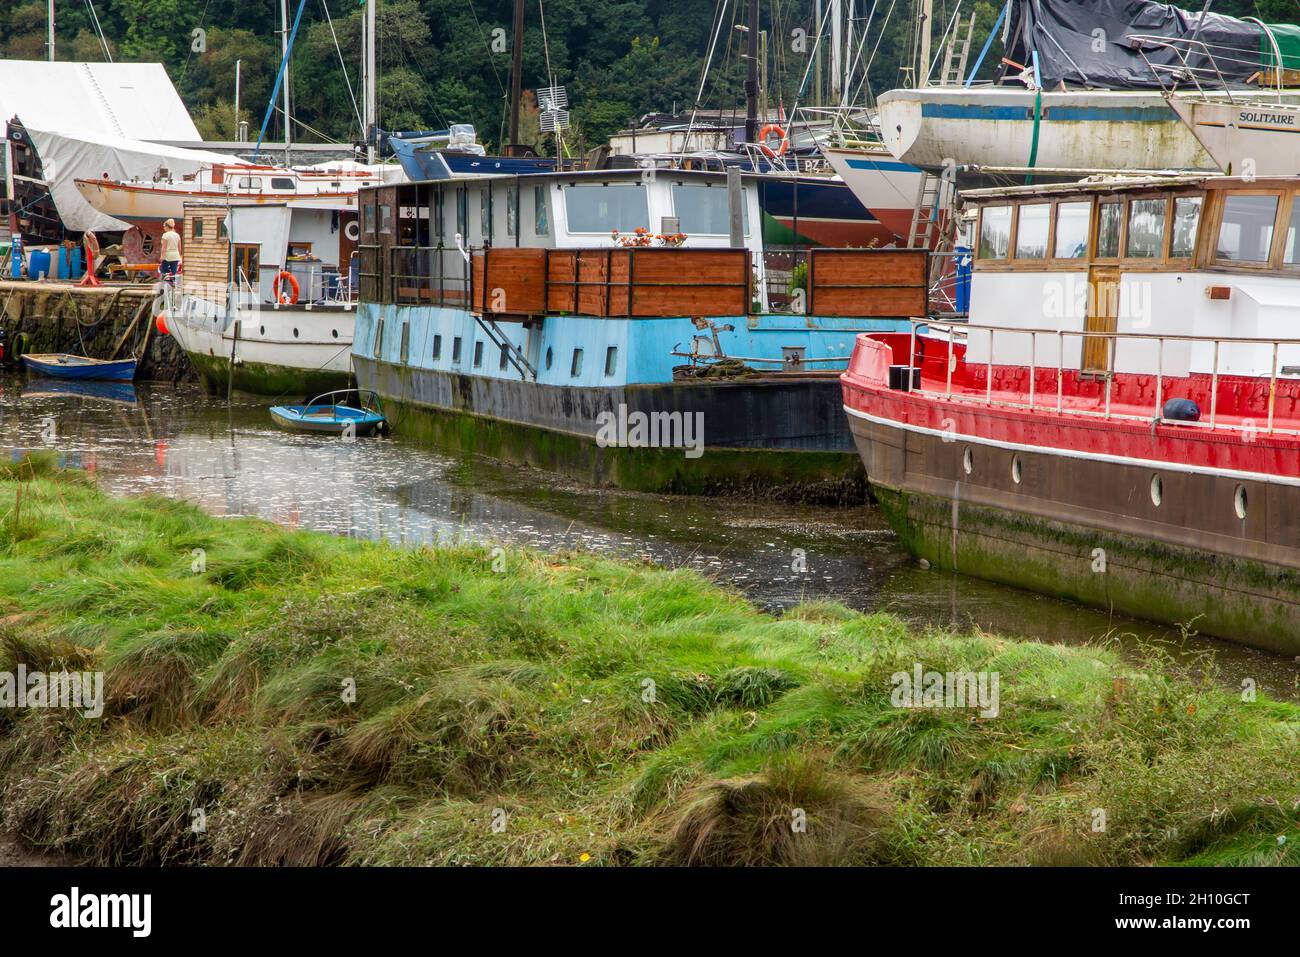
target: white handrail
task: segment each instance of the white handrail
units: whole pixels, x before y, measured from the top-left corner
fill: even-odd
[[[927,389],[923,383],[913,391],[954,401],[1039,411],[1042,406],[1036,406],[1037,345],[1039,335],[1051,335],[1057,338],[1056,384],[1058,389],[1055,413],[1214,429],[1274,435],[1300,435],[1300,428],[1277,428],[1275,410],[1279,375],[1278,356],[1281,346],[1300,346],[1300,338],[1225,337],[1087,330],[1072,330],[1006,326],[980,326],[929,319],[912,319],[909,356],[915,364],[917,337],[932,330],[947,330],[949,347],[945,384],[943,390]],[[1224,423],[1219,415],[1218,399],[1222,345],[1270,345],[1272,355],[1269,382],[1266,427],[1261,431],[1250,417],[1239,423]],[[1213,346],[1209,421],[1168,419],[1163,414],[1167,378],[1164,368],[1166,342],[1206,343]],[[1157,358],[1155,400],[1151,416],[1114,410],[1111,403],[1116,351],[1120,339],[1157,343]],[[1087,371],[1080,369],[1067,369],[1064,362],[1066,337],[1076,337],[1083,341],[1098,337],[1107,340],[1106,369],[1099,372],[1105,379],[1103,408],[1099,410],[1074,407],[1064,404],[1064,373]],[[994,343],[997,332],[1029,336],[1032,353],[1028,367],[1031,377],[1028,402],[996,398],[993,387]],[[954,349],[960,331],[968,342],[973,331],[987,332],[989,355],[983,364],[986,380],[983,392],[953,393]]]

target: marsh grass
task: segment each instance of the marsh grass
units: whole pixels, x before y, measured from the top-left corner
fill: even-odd
[[[280,529],[257,520],[215,520],[184,504],[153,498],[114,500],[43,459],[0,466],[0,512],[22,492],[22,535],[0,535],[0,666],[105,671],[107,715],[97,722],[55,711],[0,711],[0,822],[38,844],[104,864],[980,864],[1296,863],[1300,832],[1300,708],[1263,697],[1250,703],[1218,688],[1210,661],[1195,678],[1175,677],[1159,648],[1135,668],[1104,648],[1008,642],[993,635],[914,631],[890,615],[862,615],[823,601],[772,618],[693,573],[582,556],[510,551],[502,574],[483,548],[402,549]],[[998,671],[1002,711],[896,709],[890,703],[891,675],[919,663],[936,670]],[[1106,829],[1094,830],[1095,810],[1105,809]]]

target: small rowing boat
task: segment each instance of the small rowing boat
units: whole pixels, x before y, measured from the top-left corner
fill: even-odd
[[[364,436],[383,431],[388,427],[377,395],[373,391],[352,389],[334,391],[317,397],[303,405],[274,406],[269,410],[273,420],[281,427],[298,431],[341,435]],[[347,401],[354,396],[356,401]]]
[[[136,375],[137,359],[103,360],[66,354],[24,354],[20,358],[28,368],[42,375],[63,379],[92,379],[118,381],[133,381]]]

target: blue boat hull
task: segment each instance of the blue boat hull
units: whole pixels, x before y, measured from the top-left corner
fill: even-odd
[[[22,362],[31,370],[45,376],[62,379],[91,380],[101,380],[129,382],[134,380],[137,368],[136,359],[129,359],[117,361],[87,361],[81,357],[67,356],[46,356],[22,355]]]

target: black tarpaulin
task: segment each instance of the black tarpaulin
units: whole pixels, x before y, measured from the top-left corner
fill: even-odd
[[[1198,34],[1201,13],[1147,0],[1014,0],[1005,56],[1029,67],[1037,50],[1039,77],[1044,89],[1064,84],[1100,88],[1158,88],[1171,82],[1170,75],[1158,76],[1149,64],[1182,67],[1182,61],[1176,51],[1144,42],[1145,61],[1136,48],[1135,36],[1153,36],[1202,43],[1213,59],[1213,66],[1200,48],[1186,43],[1179,46],[1201,85],[1218,85],[1215,67],[1229,85],[1240,85],[1261,70],[1261,51],[1267,42],[1261,25],[1210,12]],[[1020,72],[1009,68],[1004,77]]]

